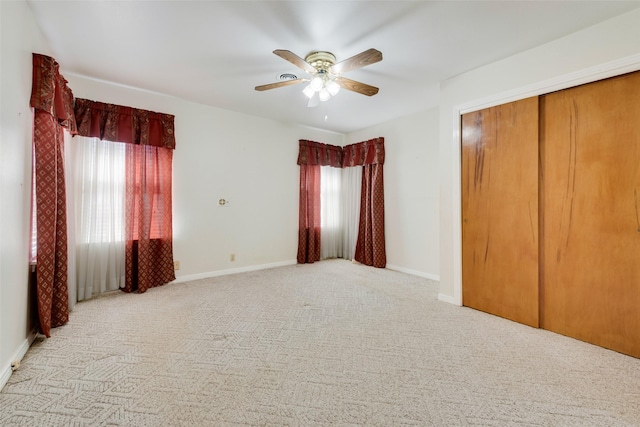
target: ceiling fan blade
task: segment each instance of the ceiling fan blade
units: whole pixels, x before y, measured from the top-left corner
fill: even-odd
[[[356,69],[373,64],[382,60],[382,53],[375,49],[371,48],[343,61],[340,62],[330,67],[329,72],[337,75]]]
[[[333,80],[339,84],[342,88],[362,94],[368,96],[372,96],[378,93],[379,88],[359,82],[342,77],[339,77]]]
[[[312,74],[316,74],[317,70],[303,59],[296,55],[290,51],[286,50],[282,50],[274,50],[273,53],[288,61],[299,68],[306,72]]]
[[[309,80],[305,79],[291,79],[293,80],[288,80],[269,84],[257,86],[255,88],[256,91],[263,91],[277,88],[291,85],[301,83]]]

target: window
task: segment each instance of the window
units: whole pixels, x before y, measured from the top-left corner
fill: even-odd
[[[343,241],[342,237],[343,233],[342,204],[342,169],[329,166],[321,166],[321,181],[320,185],[321,189],[320,199],[321,211],[321,259],[332,258],[341,258],[343,255]]]
[[[126,144],[104,141],[94,138],[81,137],[75,136],[72,142],[73,146],[75,170],[75,199],[78,243],[99,243],[125,241],[125,184]]]

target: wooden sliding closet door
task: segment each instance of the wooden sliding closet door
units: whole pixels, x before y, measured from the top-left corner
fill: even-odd
[[[537,327],[539,307],[538,280],[538,97],[523,100],[463,115],[462,125],[462,267],[463,305],[529,325]]]
[[[541,98],[540,116],[541,184],[541,289],[541,327],[640,358],[640,73],[634,73],[550,94]]]

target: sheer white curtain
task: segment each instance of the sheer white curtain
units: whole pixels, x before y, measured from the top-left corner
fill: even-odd
[[[71,134],[65,129],[64,132],[64,153],[65,175],[66,200],[67,210],[67,232],[68,240],[67,257],[68,290],[69,310],[73,309],[77,301],[76,255],[75,234],[75,199],[74,188],[73,151],[73,143]]]
[[[94,138],[75,136],[72,142],[73,147],[72,152],[75,177],[75,228],[77,287],[77,300],[82,301],[105,292],[119,289],[125,282],[125,218],[124,214],[125,204],[125,144],[104,141]]]
[[[359,223],[362,176],[363,169],[361,165],[356,167],[348,167],[341,169],[342,175],[341,208],[341,213],[343,224],[342,242],[343,254],[343,258],[348,260],[353,259],[357,240]]]
[[[342,237],[343,231],[343,225],[341,207],[342,169],[328,166],[321,166],[321,249],[320,259],[335,258],[343,258],[343,241]]]

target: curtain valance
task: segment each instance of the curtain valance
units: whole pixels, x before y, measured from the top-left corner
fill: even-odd
[[[153,146],[165,148],[175,149],[174,116],[130,107],[93,101],[77,97],[75,101],[75,114],[79,136],[97,137],[103,140]]]
[[[340,168],[359,166],[370,164],[384,164],[385,157],[384,138],[380,137],[370,140],[341,147],[307,140],[299,140],[299,150],[298,165],[309,165],[330,166]]]
[[[309,165],[330,166],[340,168],[342,167],[342,147],[306,140],[299,140],[299,155],[297,165]]]
[[[383,136],[366,141],[348,145],[342,148],[343,152],[343,160],[342,167],[347,167],[360,166],[370,164],[384,164],[385,155],[384,142]]]
[[[59,65],[53,58],[41,54],[33,53],[32,82],[32,90],[30,102],[31,107],[49,114],[57,120],[58,124],[68,129],[70,133],[76,134],[76,123],[73,108],[73,94],[71,90],[67,85],[67,81],[59,72]]]

